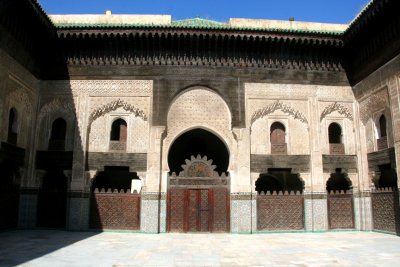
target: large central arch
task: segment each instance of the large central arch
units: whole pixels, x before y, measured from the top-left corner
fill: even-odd
[[[200,128],[196,128],[183,133],[174,141],[169,150],[168,157],[168,165],[171,173],[174,172],[178,175],[183,169],[181,164],[185,164],[185,160],[198,155],[203,156],[207,156],[208,158],[213,160],[213,165],[217,166],[214,170],[221,174],[228,171],[229,161],[229,152],[225,144],[218,136],[207,130]]]
[[[170,170],[170,174],[168,178],[168,192],[167,221],[168,231],[173,232],[225,232],[229,231],[230,225],[229,194],[230,182],[230,178],[227,172],[229,164],[229,152],[224,142],[214,134],[204,129],[199,128],[195,128],[180,135],[172,144],[168,153],[168,163]]]

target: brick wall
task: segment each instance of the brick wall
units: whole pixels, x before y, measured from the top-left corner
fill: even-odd
[[[90,228],[95,229],[131,230],[139,230],[140,226],[140,202],[141,198],[139,194],[132,194],[128,192],[126,193],[121,190],[121,193],[115,192],[116,193],[96,192],[91,195],[90,212]]]

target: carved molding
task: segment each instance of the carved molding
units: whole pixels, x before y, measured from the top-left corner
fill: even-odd
[[[139,109],[119,98],[119,99],[115,100],[95,109],[91,113],[89,117],[89,125],[95,120],[100,117],[104,115],[121,107],[121,108],[132,113],[136,116],[141,118],[145,121],[147,121],[147,116],[146,116],[144,111]]]
[[[289,106],[284,104],[278,100],[266,107],[255,111],[251,118],[251,124],[252,124],[257,120],[263,117],[276,111],[276,110],[280,110],[285,113],[291,116],[295,119],[297,119],[304,123],[308,124],[308,121],[306,117],[299,111]]]
[[[65,92],[69,93],[72,91],[73,95],[78,95],[82,93],[86,95],[93,96],[131,96],[151,96],[152,94],[153,80],[68,80],[66,81],[47,81],[43,82],[43,86],[42,93],[47,94],[45,95],[57,94],[61,92]]]
[[[351,111],[346,107],[341,104],[334,102],[326,107],[323,111],[321,115],[320,120],[321,121],[328,115],[334,112],[334,111],[338,111],[339,114],[343,115],[347,118],[353,121],[353,117]]]

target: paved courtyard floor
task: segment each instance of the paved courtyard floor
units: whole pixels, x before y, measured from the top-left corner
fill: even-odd
[[[367,232],[290,233],[278,234],[255,234],[251,235],[219,234],[144,234],[109,232],[98,233],[94,232],[71,232],[51,230],[14,230],[0,233],[0,266],[50,266],[54,267],[65,266],[175,266],[297,266],[301,267],[312,266],[400,266],[400,237],[386,234]]]

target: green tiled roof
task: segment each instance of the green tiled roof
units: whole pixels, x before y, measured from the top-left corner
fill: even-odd
[[[60,29],[77,28],[85,28],[89,29],[98,28],[121,29],[136,28],[146,28],[150,29],[154,28],[173,29],[188,29],[211,30],[220,30],[243,31],[257,31],[266,32],[289,33],[312,34],[322,34],[341,35],[344,31],[313,30],[292,29],[276,28],[250,27],[244,27],[232,26],[227,23],[204,19],[198,18],[190,19],[172,21],[172,24],[115,24],[99,23],[95,24],[83,23],[55,23],[55,26]]]
[[[220,28],[218,27],[226,28],[230,26],[226,23],[212,20],[204,19],[197,17],[196,18],[190,19],[172,21],[172,22],[171,26],[180,27],[184,27],[203,28]]]

